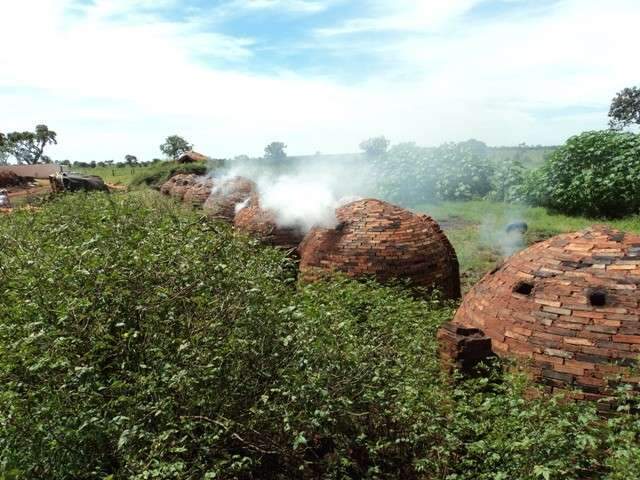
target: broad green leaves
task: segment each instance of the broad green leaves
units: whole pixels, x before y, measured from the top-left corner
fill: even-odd
[[[610,131],[594,131],[583,133],[569,139],[565,145],[554,152],[540,170],[533,172],[526,181],[525,191],[532,202],[564,213],[598,217],[620,217],[631,214],[636,214],[640,209],[640,135]]]

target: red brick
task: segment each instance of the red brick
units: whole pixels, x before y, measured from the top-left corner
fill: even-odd
[[[613,337],[613,341],[616,342],[625,343],[636,344],[640,344],[640,335],[614,335]]]
[[[615,378],[616,374],[628,375],[629,365],[639,359],[640,347],[640,259],[626,259],[629,248],[640,248],[640,236],[635,234],[622,234],[607,227],[597,227],[580,232],[563,235],[533,245],[505,262],[500,270],[485,277],[465,298],[454,319],[468,325],[492,325],[493,329],[512,332],[507,347],[499,355],[520,357],[528,355],[533,347],[543,351],[534,355],[534,365],[529,365],[530,372],[544,381],[547,386],[557,390],[570,389],[573,384],[585,388],[584,397],[596,398],[610,391],[603,377]],[[602,307],[591,306],[589,295],[593,289],[602,289],[607,293],[606,305]],[[530,282],[534,287],[532,295],[511,295],[512,289],[520,281]],[[475,305],[486,305],[485,310],[479,310]]]

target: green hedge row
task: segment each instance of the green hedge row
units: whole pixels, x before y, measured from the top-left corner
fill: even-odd
[[[610,479],[637,478],[640,473],[640,452],[637,441],[640,416],[631,413],[608,421],[597,418],[594,405],[563,404],[547,398],[526,399],[522,393],[525,386],[519,378],[483,378],[455,383],[441,373],[436,354],[435,331],[452,314],[449,306],[433,301],[415,300],[400,289],[342,280],[297,288],[294,265],[278,251],[261,246],[148,191],[128,194],[82,194],[59,197],[39,212],[18,212],[0,219],[0,478],[49,479],[319,479],[557,479],[586,478],[587,473]]]

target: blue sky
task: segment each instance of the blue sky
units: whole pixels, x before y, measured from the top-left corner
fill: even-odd
[[[635,0],[370,0],[23,0],[3,6],[3,26],[0,33],[0,131],[32,128],[42,122],[59,132],[60,144],[51,152],[54,158],[78,160],[122,159],[128,152],[148,159],[161,155],[157,147],[168,134],[181,134],[195,144],[196,149],[212,156],[258,155],[272,139],[287,142],[290,154],[355,151],[361,139],[383,133],[395,143],[408,140],[427,145],[476,137],[492,145],[519,144],[555,144],[580,131],[606,127],[608,104],[616,91],[639,82],[640,63],[635,61],[640,3]]]

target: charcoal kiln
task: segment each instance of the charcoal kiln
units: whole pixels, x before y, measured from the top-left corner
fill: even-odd
[[[169,192],[170,196],[177,200],[182,201],[188,189],[195,184],[197,177],[195,174],[178,174],[171,178],[174,179],[173,185]]]
[[[182,200],[187,188],[195,182],[196,175],[192,174],[177,174],[168,179],[160,188],[160,192],[165,195],[171,196],[180,200]]]
[[[300,246],[300,279],[305,282],[318,280],[330,272],[341,272],[352,277],[373,277],[382,283],[397,279],[408,279],[413,286],[440,290],[445,298],[460,298],[460,283],[458,262],[454,249],[436,222],[428,216],[415,214],[407,210],[376,199],[366,199],[350,203],[335,210],[338,223],[335,228],[314,228],[309,232]]]
[[[243,203],[249,200],[251,196],[256,194],[256,186],[254,182],[246,178],[238,176],[224,181],[215,187],[206,201],[203,206],[204,210],[212,217],[232,222],[235,218],[237,207]]]
[[[572,391],[575,398],[598,399],[610,393],[613,384],[609,381],[620,375],[636,385],[640,379],[633,377],[630,368],[636,366],[640,347],[640,313],[638,288],[640,284],[640,236],[621,232],[604,227],[594,227],[580,232],[561,235],[533,245],[506,260],[501,266],[485,276],[465,297],[453,321],[456,326],[477,329],[491,339],[492,351],[499,356],[520,360],[536,380],[556,392]]]
[[[246,233],[258,239],[264,244],[288,250],[296,251],[304,236],[300,228],[293,226],[279,226],[274,212],[260,207],[257,196],[253,195],[249,201],[247,206],[239,210],[236,214],[234,221],[234,225],[237,230]]]
[[[214,182],[212,178],[208,176],[199,176],[194,179],[194,183],[188,188],[184,195],[183,200],[184,203],[193,207],[194,208],[198,208],[202,207],[213,191],[214,186]]]

